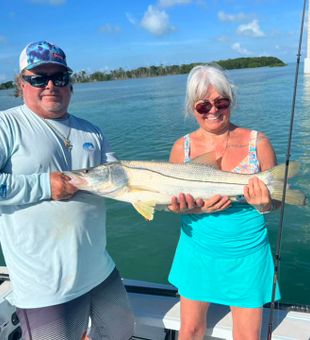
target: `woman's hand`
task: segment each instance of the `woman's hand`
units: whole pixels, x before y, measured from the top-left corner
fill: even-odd
[[[269,211],[272,205],[272,202],[269,191],[267,187],[263,181],[261,181],[258,177],[254,177],[249,180],[248,184],[244,188],[244,196],[247,202],[252,205],[260,211],[262,212]]]
[[[178,197],[173,196],[171,200],[171,204],[168,206],[168,210],[177,213],[184,213],[188,214],[197,213],[195,214],[204,213],[211,213],[221,211],[227,209],[231,204],[230,199],[226,196],[216,195],[206,200],[199,198],[195,200],[190,194],[179,193]]]

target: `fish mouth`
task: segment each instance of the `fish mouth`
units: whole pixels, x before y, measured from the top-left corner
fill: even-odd
[[[75,173],[74,175],[73,173],[73,177],[71,173],[69,176],[70,178],[69,183],[77,187],[79,187],[83,186],[83,187],[88,185],[88,181],[82,176],[77,176],[79,175]]]

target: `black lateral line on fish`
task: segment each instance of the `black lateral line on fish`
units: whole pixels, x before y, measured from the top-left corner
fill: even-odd
[[[166,174],[164,174],[158,171],[151,169],[139,167],[133,167],[123,164],[121,165],[123,166],[130,169],[145,171],[149,171],[165,177],[175,179],[187,181],[192,182],[198,182],[205,183],[203,182],[214,183],[222,183],[227,184],[242,185],[246,185],[246,182],[245,184],[237,182],[227,182],[225,181],[217,182],[210,180],[197,180],[186,178],[178,177]],[[236,174],[239,176],[249,176],[251,175],[243,174]],[[228,172],[226,172],[229,174],[232,174]]]

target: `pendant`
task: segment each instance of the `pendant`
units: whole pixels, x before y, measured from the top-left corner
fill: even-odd
[[[73,147],[73,145],[72,145],[70,140],[67,138],[65,138],[64,141],[64,145],[70,152]]]

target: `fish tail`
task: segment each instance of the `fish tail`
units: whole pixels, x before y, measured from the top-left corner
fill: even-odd
[[[281,181],[282,180],[283,182],[285,175],[286,165],[284,164],[280,164],[259,174],[258,177],[259,177],[263,178],[271,176],[273,180]],[[289,164],[288,171],[288,178],[292,178],[293,177],[298,173],[300,166],[299,162],[293,161],[292,160]]]
[[[305,205],[306,201],[306,196],[302,192],[298,190],[294,190],[287,188],[285,196],[285,203],[293,205]],[[283,183],[279,182],[281,183],[274,183],[272,190],[271,197],[276,200],[281,201],[282,201],[283,193]]]
[[[270,185],[271,193],[271,197],[276,200],[282,201],[284,180],[286,168],[286,164],[282,164],[276,166],[261,173],[256,175],[261,179],[268,185]],[[305,205],[306,199],[305,195],[301,191],[289,189],[288,185],[287,187],[285,201],[285,203],[296,205]],[[288,179],[293,177],[297,174],[300,167],[299,162],[291,161],[288,167],[288,173],[287,175]]]

